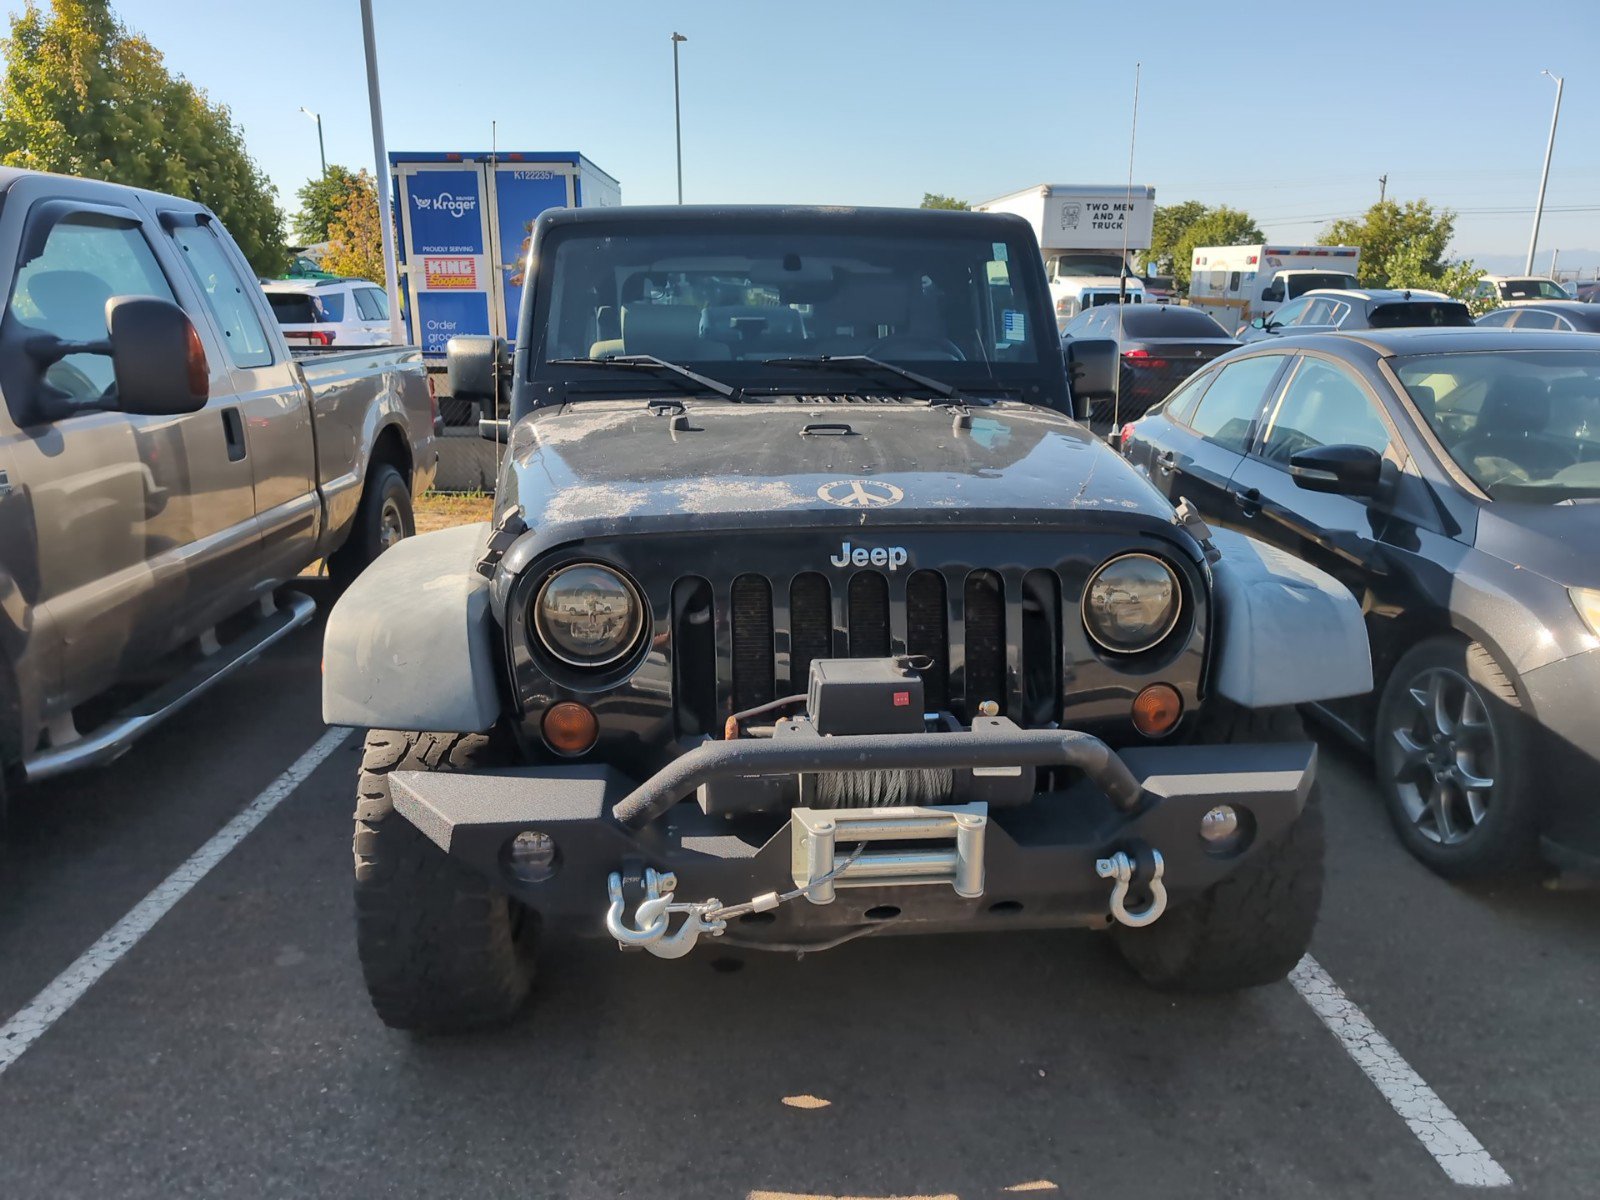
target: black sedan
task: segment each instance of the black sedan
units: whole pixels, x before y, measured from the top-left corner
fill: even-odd
[[[1527,330],[1555,330],[1567,332],[1600,332],[1600,305],[1591,302],[1575,301],[1541,301],[1505,307],[1493,310],[1478,319],[1477,324],[1481,326]]]
[[[1121,359],[1118,393],[1111,398],[1092,402],[1087,417],[1092,430],[1103,434],[1140,416],[1203,365],[1241,344],[1207,314],[1190,308],[1161,304],[1104,305],[1084,311],[1062,328],[1062,350],[1070,362],[1073,344],[1108,339],[1117,342]]]
[[[1547,860],[1584,870],[1600,870],[1600,455],[1600,335],[1466,328],[1300,336],[1251,345],[1214,363],[1124,433],[1123,450],[1173,502],[1185,497],[1212,523],[1247,531],[1341,578],[1362,601],[1370,636],[1376,692],[1323,710],[1374,752],[1378,783],[1400,836],[1412,853],[1445,876],[1504,871],[1542,846]]]
[[[1393,289],[1322,289],[1310,291],[1265,316],[1256,318],[1239,333],[1242,341],[1247,343],[1273,337],[1323,332],[1412,327],[1464,327],[1474,324],[1468,305],[1437,292]]]

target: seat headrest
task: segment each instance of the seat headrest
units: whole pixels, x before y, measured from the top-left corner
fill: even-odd
[[[107,332],[105,305],[111,298],[111,289],[103,279],[86,271],[59,269],[38,272],[29,278],[26,286],[28,295],[54,334],[68,340],[83,341],[105,338]]]
[[[622,337],[629,353],[650,352],[650,347],[668,343],[681,344],[698,340],[702,313],[698,307],[687,305],[631,305],[623,307],[621,319]]]
[[[1520,435],[1543,431],[1549,426],[1551,411],[1548,387],[1540,381],[1503,376],[1489,384],[1474,432],[1478,434]]]

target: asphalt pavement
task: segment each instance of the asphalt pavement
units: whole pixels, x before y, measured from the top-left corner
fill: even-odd
[[[352,947],[349,832],[358,737],[327,747],[318,709],[319,630],[309,629],[236,676],[114,765],[26,797],[0,861],[0,1026],[52,1009],[0,1073],[0,1197],[504,1196],[677,1198],[1239,1196],[1592,1196],[1600,1191],[1600,889],[1520,880],[1484,887],[1448,885],[1412,861],[1391,837],[1363,760],[1328,741],[1323,758],[1330,880],[1312,956],[1368,1025],[1335,1016],[1332,1029],[1290,982],[1229,998],[1172,997],[1141,987],[1095,934],[871,939],[803,959],[710,947],[672,963],[586,941],[548,946],[532,1005],[508,1031],[423,1041],[385,1029],[368,1009]],[[1510,1182],[1496,1188],[1464,1188],[1438,1156],[1442,1109]],[[243,839],[207,872],[168,877],[224,829]],[[109,939],[86,975],[82,956],[112,929]]]

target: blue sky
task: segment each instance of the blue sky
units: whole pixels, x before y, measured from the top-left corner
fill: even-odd
[[[1017,1],[985,4],[897,0],[516,2],[512,0],[374,0],[390,149],[483,149],[497,119],[501,149],[579,149],[621,181],[625,203],[674,199],[671,31],[682,31],[685,199],[695,201],[915,204],[928,189],[976,200],[1041,181],[1100,183],[1126,179],[1133,64],[1144,63],[1135,174],[1163,203],[1192,198],[1247,208],[1275,238],[1312,240],[1326,218],[1369,206],[1386,172],[1390,197],[1424,197],[1459,210],[1458,253],[1523,255],[1554,94],[1543,67],[1568,78],[1540,246],[1543,267],[1551,249],[1600,251],[1600,0],[1483,3],[1478,0],[1336,0],[1323,4]],[[230,107],[288,208],[295,188],[318,169],[315,130],[298,106],[322,111],[330,161],[372,163],[356,0],[216,0],[199,8],[166,0],[120,0],[116,11],[166,54],[168,62]]]

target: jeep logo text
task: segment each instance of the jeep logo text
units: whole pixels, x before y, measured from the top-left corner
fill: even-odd
[[[879,547],[870,548],[853,545],[845,540],[839,553],[828,560],[834,567],[859,566],[886,566],[892,572],[908,562],[908,552],[903,546]]]

